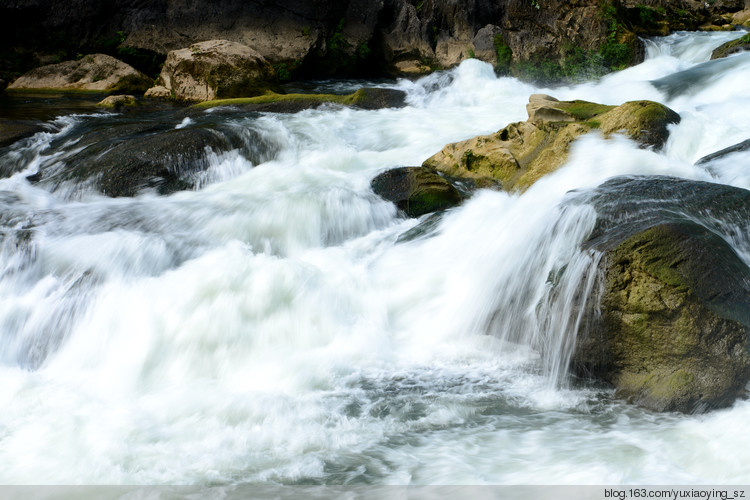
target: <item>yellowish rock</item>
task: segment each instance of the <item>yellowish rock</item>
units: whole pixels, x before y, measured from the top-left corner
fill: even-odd
[[[423,166],[435,169],[449,176],[473,181],[477,187],[499,187],[510,191],[525,190],[540,178],[560,167],[567,159],[571,143],[577,138],[593,129],[601,129],[602,134],[607,137],[614,133],[624,133],[645,147],[661,148],[668,137],[668,124],[680,122],[679,115],[665,106],[651,101],[632,101],[619,106],[610,106],[584,101],[559,101],[551,96],[536,94],[530,97],[527,109],[530,118],[524,122],[512,123],[496,133],[446,145],[442,150],[425,161]]]

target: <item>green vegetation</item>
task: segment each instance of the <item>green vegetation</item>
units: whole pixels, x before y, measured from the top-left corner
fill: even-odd
[[[494,46],[497,57],[497,61],[495,69],[498,74],[504,75],[508,75],[510,72],[512,56],[512,52],[509,46],[505,42],[501,34],[496,34],[494,37]]]
[[[358,46],[354,47],[344,39],[343,30],[345,19],[341,18],[336,28],[327,41],[327,49],[326,53],[319,63],[316,72],[320,72],[325,75],[356,75],[365,71],[368,66],[366,63],[372,56],[372,51],[367,42],[362,42]]]

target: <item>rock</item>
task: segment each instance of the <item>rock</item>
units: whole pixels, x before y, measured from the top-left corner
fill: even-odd
[[[749,139],[742,142],[726,148],[714,153],[705,156],[696,161],[694,165],[703,165],[724,157],[731,154],[750,150],[750,139]]]
[[[665,106],[651,101],[632,101],[619,106],[610,106],[582,101],[559,101],[547,95],[532,95],[527,106],[530,120],[510,124],[496,133],[446,145],[442,151],[424,161],[423,166],[435,169],[452,177],[472,180],[480,187],[500,186],[504,190],[524,190],[544,175],[555,170],[566,161],[570,145],[577,137],[597,128],[606,136],[623,131],[642,146],[660,149],[668,137],[668,124],[680,122],[679,115]]]
[[[423,167],[399,167],[384,172],[375,177],[371,182],[371,186],[374,192],[385,199],[394,203],[401,210],[411,217],[417,217],[432,212],[448,209],[461,203],[463,197],[447,180],[431,170]]]
[[[587,311],[577,336],[571,367],[579,376],[600,378],[613,384],[619,396],[652,410],[690,412],[725,406],[741,395],[749,378],[748,335],[750,327],[750,270],[726,240],[747,246],[746,234],[750,217],[750,191],[718,184],[655,176],[635,176],[611,179],[592,192],[580,194],[575,201],[593,205],[597,214],[596,226],[584,246],[604,253],[598,264],[600,280],[597,295],[587,302]]]
[[[79,185],[87,185],[111,197],[123,197],[134,196],[145,190],[153,190],[162,195],[194,187],[196,176],[210,167],[208,153],[212,151],[217,154],[232,149],[235,145],[223,134],[214,130],[203,128],[166,129],[154,124],[137,124],[114,127],[110,130],[98,131],[83,137],[76,146],[81,150],[66,161],[66,168],[51,174],[44,171],[39,181],[54,191],[59,184],[72,181]]]
[[[352,96],[350,105],[361,109],[372,110],[387,108],[400,108],[406,106],[406,92],[397,89],[381,88],[361,88],[355,92]]]
[[[151,88],[146,91],[144,97],[151,99],[162,100],[168,100],[173,98],[172,93],[170,90],[163,86],[159,85]]]
[[[750,33],[740,38],[723,44],[717,48],[712,52],[711,59],[720,59],[739,52],[750,50]]]
[[[746,9],[741,11],[734,13],[731,19],[731,24],[741,26],[750,27],[750,9]]]
[[[20,140],[31,136],[46,129],[39,123],[23,121],[0,119],[0,148],[8,146]]]
[[[92,54],[75,61],[69,61],[40,67],[30,71],[17,79],[8,86],[8,90],[46,90],[69,91],[130,92],[136,93],[143,92],[151,86],[151,81],[147,76],[128,65],[112,57],[102,54]]]
[[[252,96],[262,94],[272,86],[275,76],[273,68],[259,53],[247,46],[225,40],[212,40],[193,44],[188,48],[172,51],[167,56],[158,84],[167,89],[176,100],[187,101],[205,101],[217,99]]]
[[[195,108],[204,109],[220,106],[236,106],[248,111],[286,113],[294,113],[308,109],[314,109],[325,104],[337,104],[371,110],[392,107],[401,107],[405,106],[406,93],[397,89],[377,88],[362,88],[350,95],[326,94],[280,94],[269,92],[263,95],[249,98],[223,99],[203,102],[194,105]]]
[[[97,106],[102,108],[115,110],[119,110],[124,107],[133,107],[138,106],[138,102],[134,96],[130,95],[114,95],[107,97],[98,103],[97,102]]]
[[[5,90],[7,86],[7,82],[3,79],[0,79],[0,92],[4,91]]]
[[[726,406],[742,395],[750,376],[750,355],[747,351],[750,304],[750,270],[724,239],[694,222],[660,224],[637,234],[605,252],[600,267],[603,274],[603,292],[600,303],[601,318],[596,327],[579,345],[574,361],[578,372],[592,374],[614,385],[617,396],[643,407],[657,411],[693,412]]]

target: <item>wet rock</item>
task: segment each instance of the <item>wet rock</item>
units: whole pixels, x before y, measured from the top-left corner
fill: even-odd
[[[498,186],[506,190],[524,190],[543,176],[559,168],[566,160],[571,143],[578,137],[594,129],[599,129],[605,137],[622,131],[644,147],[662,148],[668,136],[668,124],[680,122],[679,115],[665,106],[651,101],[632,101],[619,106],[609,106],[583,101],[559,101],[548,95],[531,95],[527,110],[530,118],[525,122],[512,123],[496,133],[446,145],[442,151],[424,161],[423,166],[435,169],[452,177],[473,180],[480,187]]]
[[[105,109],[118,110],[125,108],[138,106],[138,102],[134,96],[130,95],[112,95],[114,96],[109,96],[98,103],[97,102],[97,106]]]
[[[72,146],[80,150],[66,160],[64,167],[60,170],[44,171],[39,181],[53,190],[66,183],[72,183],[79,187],[88,186],[110,197],[123,197],[134,196],[146,190],[152,190],[162,195],[193,188],[199,175],[210,166],[209,154],[213,152],[218,154],[236,147],[230,138],[218,131],[201,127],[180,129],[166,128],[157,124],[136,123],[92,132]]]
[[[137,93],[144,92],[151,84],[151,80],[147,76],[128,65],[110,56],[102,54],[90,54],[76,61],[69,61],[40,67],[30,71],[14,81],[8,86],[8,90],[46,90],[69,91],[130,92]]]
[[[744,393],[744,388],[750,377],[750,355],[747,351],[750,303],[750,271],[729,245],[719,236],[697,224],[685,222],[659,225],[637,234],[606,252],[601,264],[604,291],[600,303],[602,315],[595,336],[602,342],[586,353],[579,351],[576,361],[579,370],[594,374],[615,386],[617,396],[652,410],[690,412],[727,406]]]
[[[586,245],[604,253],[599,263],[599,301],[590,301],[588,314],[579,332],[572,361],[573,369],[578,375],[602,379],[614,385],[617,396],[654,411],[698,412],[729,405],[744,394],[744,387],[750,379],[750,355],[748,351],[750,326],[750,268],[727,242],[750,249],[750,242],[743,235],[747,228],[750,191],[721,185],[660,177],[616,178],[606,183],[587,201],[597,209],[597,225]]]
[[[400,108],[405,106],[406,93],[402,90],[383,88],[362,88],[353,93],[350,105],[359,108],[369,110],[388,108]]]
[[[182,101],[202,101],[259,95],[271,88],[275,75],[274,69],[259,53],[247,46],[225,40],[210,40],[194,44],[187,48],[173,51],[169,53],[162,69],[158,85],[167,89],[174,99]],[[156,94],[157,89],[149,93]],[[164,94],[160,89],[159,94]]]
[[[399,167],[384,172],[375,177],[371,182],[371,186],[374,192],[385,199],[394,203],[401,210],[411,217],[418,217],[427,213],[450,208],[461,203],[462,197],[458,190],[450,184],[447,180],[431,170],[423,167]]]
[[[694,165],[703,165],[724,157],[731,154],[750,150],[750,139],[749,139],[742,142],[726,148],[714,153],[705,156],[696,161]]]
[[[736,40],[724,43],[713,51],[711,57],[712,60],[726,57],[733,54],[745,51],[750,50],[750,33]]]
[[[0,148],[8,146],[20,140],[31,136],[46,129],[39,123],[23,121],[0,119]]]
[[[309,109],[314,109],[327,104],[336,104],[370,110],[392,107],[405,107],[405,92],[396,89],[378,88],[362,88],[350,95],[326,94],[279,94],[272,92],[259,96],[247,98],[223,99],[208,101],[196,104],[193,108],[204,109],[220,106],[229,106],[238,107],[246,111],[284,113],[294,113]]]

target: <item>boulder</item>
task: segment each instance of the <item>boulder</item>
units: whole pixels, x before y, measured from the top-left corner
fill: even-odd
[[[201,127],[176,129],[153,123],[133,123],[114,126],[107,130],[95,130],[85,135],[62,156],[66,159],[63,168],[45,168],[35,180],[53,191],[60,186],[70,183],[96,190],[110,197],[123,197],[134,196],[145,190],[152,190],[160,194],[167,194],[193,188],[199,175],[210,166],[209,152],[221,153],[237,146],[230,137],[218,131]]]
[[[205,101],[217,99],[252,96],[261,94],[273,86],[275,75],[274,69],[258,52],[247,46],[225,40],[211,40],[190,45],[190,47],[169,52],[161,72],[158,85],[167,89],[176,100],[185,101]]]
[[[601,251],[597,300],[590,300],[577,336],[571,367],[580,376],[599,378],[614,385],[617,396],[656,411],[696,412],[729,405],[744,394],[744,387],[750,379],[750,356],[748,352],[750,325],[750,268],[726,241],[745,241],[740,234],[726,228],[735,227],[746,232],[750,206],[750,191],[717,184],[653,176],[617,178],[609,181],[592,192],[581,196],[597,210],[597,223],[584,247]]]
[[[748,351],[748,336],[750,304],[750,270],[725,240],[698,224],[684,222],[660,224],[637,234],[605,252],[600,267],[603,277],[603,293],[600,301],[601,317],[595,332],[589,333],[587,349],[580,343],[575,362],[578,371],[594,375],[616,386],[616,396],[655,411],[695,412],[729,405],[744,393],[744,387],[750,379],[750,355]]]
[[[97,106],[105,109],[118,110],[125,108],[138,106],[138,102],[134,96],[130,95],[114,95],[107,97],[98,103],[97,102]]]
[[[44,90],[67,91],[91,91],[111,93],[116,92],[127,92],[138,93],[143,92],[151,86],[151,79],[128,65],[110,56],[102,54],[90,54],[76,61],[69,61],[40,67],[32,70],[18,78],[8,86],[8,90]]]
[[[163,86],[159,85],[149,89],[145,92],[144,97],[151,99],[162,100],[168,100],[173,98],[171,91]]]
[[[512,123],[496,133],[446,145],[442,150],[425,161],[422,166],[432,168],[453,177],[471,180],[479,187],[499,186],[506,190],[524,190],[544,175],[557,169],[566,161],[570,145],[577,137],[594,129],[599,129],[605,137],[615,133],[623,132],[644,147],[661,148],[668,137],[668,124],[680,122],[679,115],[662,104],[649,101],[632,101],[619,106],[609,106],[583,101],[560,101],[550,96],[538,94],[531,96],[527,108],[529,119],[524,122]]]
[[[458,190],[445,179],[432,170],[422,167],[400,167],[385,171],[374,178],[371,182],[371,186],[374,192],[385,199],[394,203],[401,210],[411,217],[417,217],[432,212],[448,209],[461,203],[462,197]]]
[[[739,52],[750,50],[750,34],[749,34],[735,40],[725,43],[718,47],[712,52],[711,59],[720,59]]]

